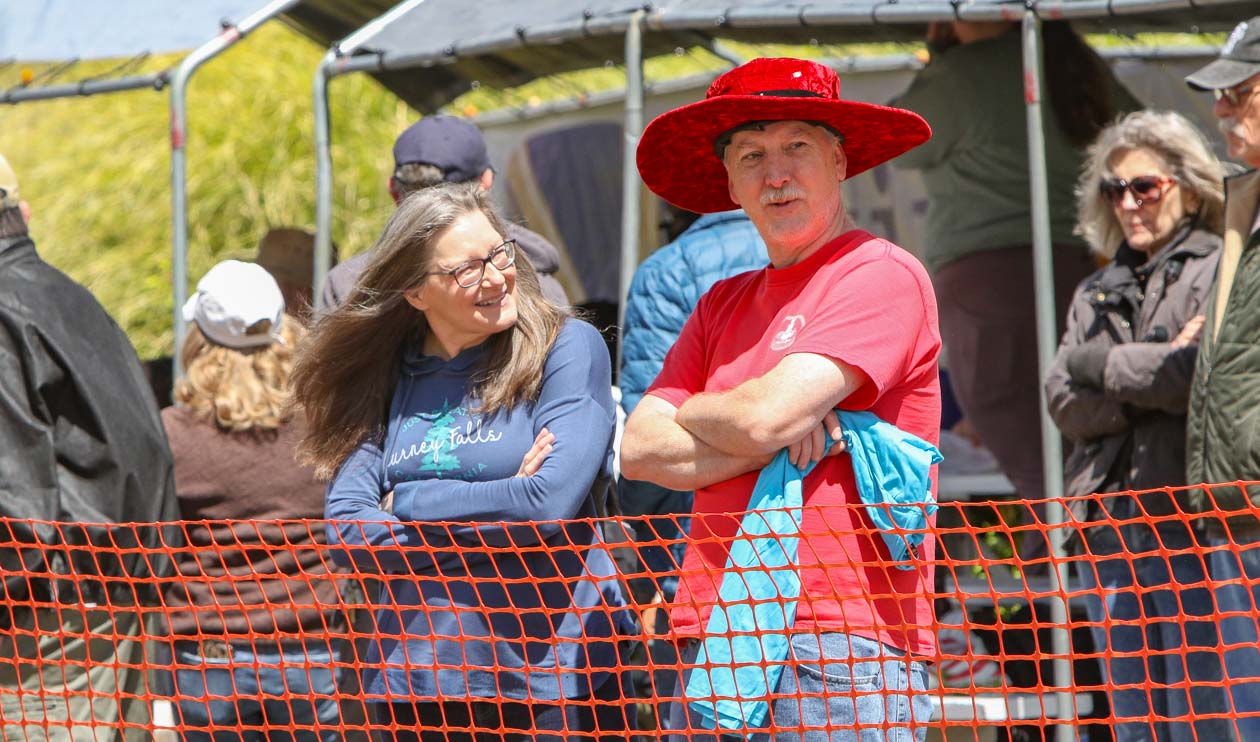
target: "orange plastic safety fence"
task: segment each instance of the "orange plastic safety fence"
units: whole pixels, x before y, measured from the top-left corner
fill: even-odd
[[[1260,510],[1189,512],[1186,488],[1072,499],[1059,526],[1043,507],[1012,501],[942,503],[907,562],[891,563],[885,537],[871,522],[864,508],[803,508],[806,535],[797,540],[779,513],[707,514],[748,524],[760,520],[780,536],[745,537],[759,563],[726,564],[732,539],[654,540],[651,522],[622,520],[515,524],[406,524],[398,542],[373,541],[370,523],[337,523],[329,545],[320,545],[326,524],[308,521],[102,525],[0,520],[0,558],[5,590],[0,620],[0,740],[321,740],[656,739],[714,739],[712,718],[736,717],[719,731],[735,739],[981,740],[1051,738],[1063,724],[1079,739],[1260,740]],[[689,556],[672,570],[647,572],[638,556],[646,549],[685,546]],[[1206,487],[1209,505],[1246,503],[1246,483]],[[617,565],[606,574],[572,569],[573,563]],[[659,593],[676,578],[681,586],[672,606]]]

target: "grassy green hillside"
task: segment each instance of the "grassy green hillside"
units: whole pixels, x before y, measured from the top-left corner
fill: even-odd
[[[45,258],[91,289],[128,333],[142,358],[168,353],[172,345],[170,272],[171,216],[168,94],[143,91],[0,107],[0,150],[18,173],[24,196],[33,206],[32,234]],[[189,87],[188,177],[189,193],[189,274],[195,279],[220,259],[249,257],[265,229],[274,225],[314,226],[314,165],[311,105],[312,77],[323,50],[279,24],[269,24],[197,72]],[[348,253],[368,247],[392,207],[383,182],[391,166],[390,150],[395,134],[413,120],[416,114],[366,76],[358,75],[337,79],[331,87],[335,147],[337,235]],[[173,63],[170,58],[156,61],[158,68]]]

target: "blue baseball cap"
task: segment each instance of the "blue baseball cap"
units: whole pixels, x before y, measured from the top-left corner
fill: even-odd
[[[462,118],[446,115],[433,115],[422,119],[405,130],[396,140],[393,150],[395,169],[407,164],[420,163],[431,165],[443,171],[446,181],[452,183],[469,181],[478,178],[491,167],[484,139],[475,125]]]

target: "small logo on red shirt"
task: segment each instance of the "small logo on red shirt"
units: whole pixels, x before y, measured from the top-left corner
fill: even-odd
[[[775,334],[770,345],[772,350],[782,350],[787,348],[795,342],[799,330],[803,329],[805,325],[805,318],[800,315],[790,315],[784,318],[784,326],[779,332]]]

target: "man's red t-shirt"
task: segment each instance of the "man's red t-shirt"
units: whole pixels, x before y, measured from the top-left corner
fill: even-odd
[[[697,392],[724,392],[770,371],[789,353],[822,354],[864,371],[871,381],[840,403],[842,409],[864,410],[934,444],[938,442],[941,412],[937,363],[940,347],[936,303],[929,279],[918,259],[889,242],[856,229],[841,236],[801,262],[781,269],[770,267],[718,282],[701,300],[665,360],[663,369],[648,392],[678,407]],[[795,626],[804,631],[837,631],[865,636],[924,657],[935,652],[932,609],[934,541],[928,536],[919,551],[919,567],[902,571],[891,564],[887,548],[862,507],[849,455],[826,457],[804,481],[802,535],[798,554],[803,586]],[[689,546],[672,615],[674,630],[683,635],[703,633],[720,585],[728,551],[759,474],[755,471],[696,491]]]

